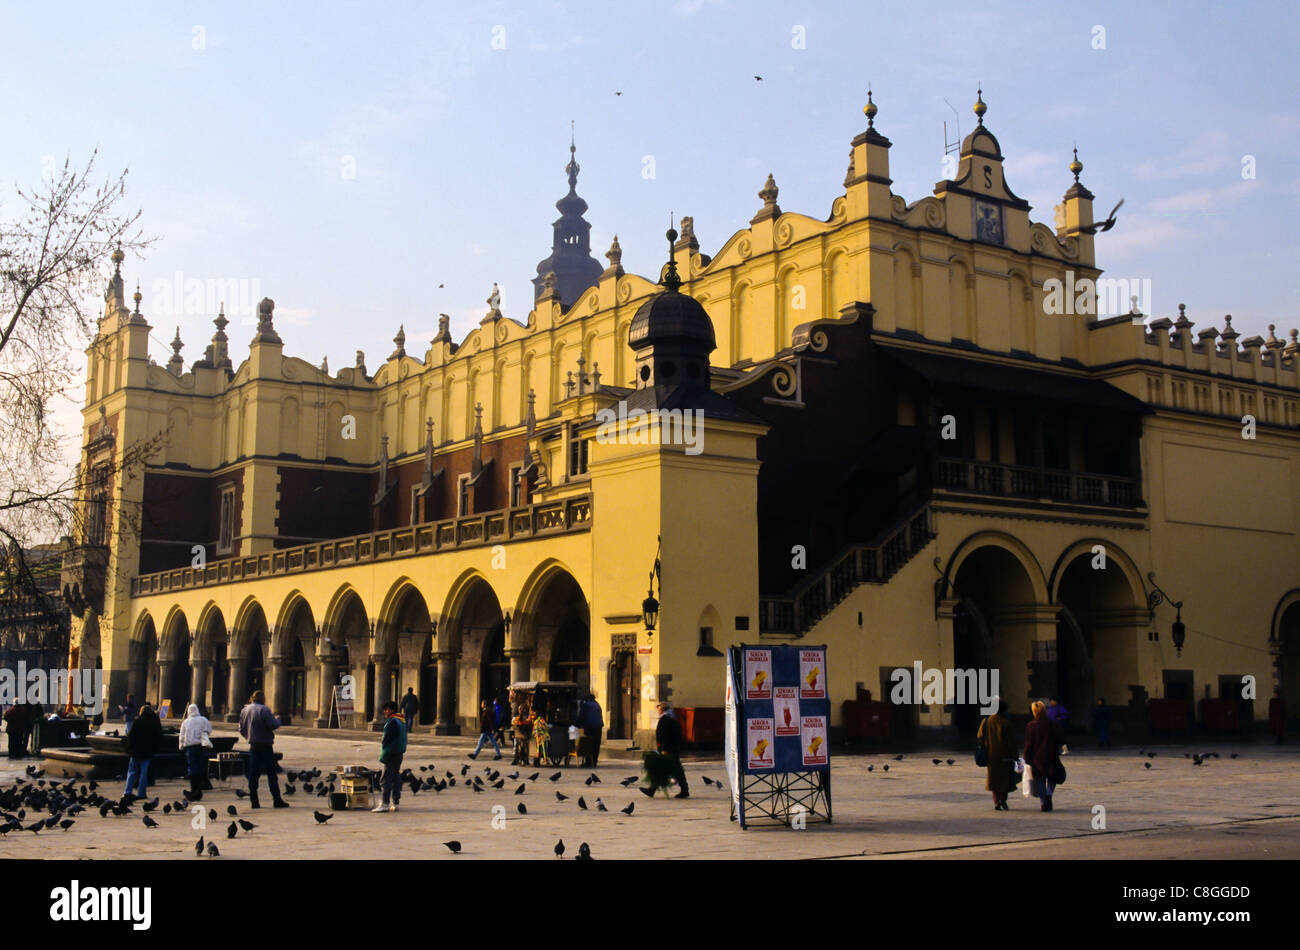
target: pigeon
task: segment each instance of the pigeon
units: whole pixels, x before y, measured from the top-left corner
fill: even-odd
[[[883,771],[888,772],[890,768],[889,764],[884,764],[883,767]]]
[[[520,773],[517,771],[507,774],[507,778],[513,781],[519,778]]]
[[[702,776],[702,780],[703,780],[706,786],[712,786],[721,783],[717,783],[708,776]]]
[[[257,824],[243,819],[239,819],[238,824],[245,832],[250,832],[258,826]]]
[[[755,75],[754,78],[757,81],[762,81],[763,77],[759,76],[760,75]]]
[[[937,765],[941,764],[942,760],[935,758],[936,759],[932,759],[932,763],[937,766]]]
[[[562,776],[562,772],[557,772],[547,778],[549,781],[554,782],[558,781]]]
[[[1234,759],[1238,758],[1238,753],[1232,752],[1234,753],[1230,753],[1230,759]]]
[[[584,798],[580,796],[577,802],[579,808],[583,810],[587,810],[589,808],[585,802]]]
[[[209,842],[207,846],[207,851],[209,858],[218,857],[220,853],[215,842]]]
[[[210,808],[208,812],[208,820],[214,821],[218,819],[218,814],[215,808]]]
[[[867,767],[867,771],[869,772],[873,772],[874,770],[874,765],[868,765]]]
[[[541,773],[539,772],[535,772],[528,777],[528,781],[536,781]]]
[[[627,787],[633,784],[638,781],[638,776],[631,776],[622,780],[620,783],[622,786]]]
[[[950,758],[946,760],[946,765],[951,766],[955,764],[955,759]]]
[[[196,856],[200,857],[203,855],[205,842],[203,836],[200,836],[194,847]]]
[[[580,844],[580,845],[577,857],[574,859],[577,860],[589,861],[594,859],[592,859],[589,845],[585,842]]]
[[[1122,197],[1105,220],[1088,226],[1083,226],[1078,229],[1081,233],[1092,235],[1110,230],[1116,223],[1116,214],[1125,201]]]
[[[334,817],[334,813],[323,813],[319,811],[313,811],[313,816],[318,824],[324,824]]]
[[[1144,768],[1148,769],[1152,768],[1150,762],[1145,762],[1144,764],[1143,762]]]
[[[557,801],[562,802],[567,800],[567,796],[564,795],[558,791],[555,793]]]
[[[1199,766],[1203,764],[1204,760],[1202,756],[1193,754],[1192,759],[1194,766]]]
[[[504,779],[501,779],[491,785],[493,788],[498,790],[504,787],[505,781]]]
[[[526,783],[521,783],[516,789],[514,794],[519,795],[525,794],[526,787]]]
[[[142,805],[142,810],[147,813],[151,812],[158,808],[160,799],[156,798],[147,802]]]
[[[65,831],[66,831],[75,823],[75,819],[65,819],[58,822],[59,826]]]
[[[463,778],[466,775],[470,767],[469,765],[464,765],[460,773]]]
[[[1150,753],[1147,753],[1148,758],[1154,759],[1156,757],[1157,753],[1153,752],[1148,752]]]
[[[159,826],[158,822],[147,815],[143,815],[141,819],[146,828],[155,828]]]
[[[172,808],[172,804],[168,803],[163,805],[163,812],[165,815],[169,815],[173,809]]]
[[[558,858],[562,858],[565,851],[565,846],[561,838],[557,842],[553,850],[555,854]]]
[[[589,786],[593,784],[594,775],[587,777],[584,783],[585,785]]]
[[[630,816],[634,812],[635,802],[631,802],[628,806],[620,810],[622,813]]]
[[[527,809],[524,803],[521,802],[517,804],[517,810],[520,815],[527,815]]]
[[[41,820],[23,829],[37,834],[44,826],[44,820]]]
[[[233,820],[227,827],[227,837],[232,839],[236,836],[238,829],[236,824]]]
[[[230,805],[227,809],[227,814],[232,817],[237,817],[237,809],[235,805]]]
[[[461,843],[457,840],[442,842],[453,854],[459,854],[462,848]]]
[[[598,798],[595,803],[598,811],[603,812],[607,812],[607,808],[602,801]]]
[[[623,93],[620,91],[616,91],[615,94],[617,96],[621,96]]]

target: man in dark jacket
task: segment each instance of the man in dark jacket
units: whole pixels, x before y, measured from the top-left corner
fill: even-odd
[[[5,730],[8,737],[8,758],[22,758],[25,753],[23,738],[26,732],[28,714],[26,704],[15,703],[4,714]]]
[[[265,694],[260,689],[252,694],[250,701],[241,712],[239,720],[240,735],[249,743],[248,781],[250,796],[250,807],[259,809],[258,786],[258,777],[265,772],[275,808],[290,807],[282,798],[277,776],[278,768],[273,750],[274,732],[280,724],[265,704]]]
[[[420,702],[418,698],[414,693],[412,687],[408,687],[407,693],[403,697],[401,701],[401,711],[407,731],[411,731],[416,724],[416,720],[420,707]]]
[[[480,725],[480,736],[474,752],[469,755],[470,759],[476,759],[478,754],[486,743],[490,742],[496,753],[494,759],[502,759],[502,754],[495,736],[496,728],[496,715],[485,699],[481,704],[479,719]]]
[[[602,710],[593,693],[588,695],[581,709],[581,724],[587,743],[588,756],[584,764],[593,768],[598,767],[598,759],[604,723]]]
[[[160,720],[150,704],[146,703],[141,707],[132,726],[125,739],[125,747],[130,757],[127,775],[125,795],[144,799],[147,795],[148,773],[151,762],[161,743],[162,735],[162,728]],[[132,792],[134,786],[137,790],[134,796]]]
[[[384,767],[381,780],[382,800],[371,812],[377,813],[389,811],[396,812],[400,801],[401,787],[400,773],[402,760],[406,747],[406,725],[398,713],[397,705],[389,700],[382,708],[385,724],[381,739],[381,750],[379,758]]]
[[[689,798],[689,788],[680,759],[680,753],[683,735],[680,724],[676,719],[668,702],[661,702],[657,706],[660,716],[656,729],[656,742],[659,753],[665,757],[669,778],[677,779],[680,789],[676,798]]]

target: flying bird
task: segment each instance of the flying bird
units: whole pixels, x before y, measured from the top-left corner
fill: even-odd
[[[1104,221],[1085,226],[1080,227],[1079,231],[1085,234],[1094,235],[1100,232],[1104,232],[1108,231],[1116,225],[1116,214],[1125,201],[1122,197]]]
[[[565,851],[565,846],[562,839],[559,839],[553,849],[555,854],[558,858],[562,858]]]
[[[623,813],[630,816],[634,812],[635,802],[631,802],[628,806],[619,810]]]
[[[762,81],[763,77],[759,76],[760,75],[755,75],[754,78],[757,81]]]
[[[623,93],[620,91],[616,91],[615,94],[617,96],[621,96]]]
[[[319,811],[313,811],[313,816],[318,824],[324,824],[334,817],[334,813],[323,813]]]
[[[442,842],[453,854],[459,854],[462,848],[461,843],[457,840]]]

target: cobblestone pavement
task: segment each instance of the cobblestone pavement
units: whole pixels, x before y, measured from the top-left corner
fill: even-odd
[[[234,793],[245,784],[237,777],[204,796],[203,807],[216,807],[220,817],[201,832],[191,827],[191,816],[154,814],[161,827],[144,828],[139,811],[123,818],[84,812],[69,831],[12,832],[0,840],[0,856],[13,858],[194,859],[193,845],[200,833],[219,844],[222,860],[292,858],[319,859],[375,858],[461,860],[480,858],[551,858],[556,839],[563,839],[571,857],[585,840],[596,858],[709,859],[894,857],[1019,858],[1029,857],[1300,858],[1300,747],[1213,743],[1158,746],[1152,759],[1134,749],[1077,750],[1066,757],[1070,781],[1057,792],[1053,813],[1040,813],[1037,800],[1013,793],[1010,812],[996,812],[968,751],[912,751],[899,761],[891,754],[852,754],[832,758],[833,824],[810,822],[804,831],[772,826],[741,830],[729,817],[729,792],[704,783],[703,776],[726,782],[721,755],[693,757],[685,762],[692,795],[689,800],[650,799],[618,782],[639,772],[637,754],[604,744],[598,784],[583,784],[591,770],[564,768],[558,782],[547,781],[556,768],[542,768],[539,780],[527,782],[530,766],[500,789],[474,793],[465,787],[460,768],[470,764],[469,778],[495,766],[504,775],[518,770],[486,753],[470,763],[471,739],[412,736],[404,766],[434,766],[439,777],[451,769],[458,784],[441,792],[403,793],[399,812],[341,811],[324,827],[311,817],[326,801],[298,790],[289,809],[271,810],[264,790],[262,810],[254,811]],[[325,738],[304,731],[277,739],[285,769],[330,768],[339,764],[375,764],[378,737],[361,733]],[[227,805],[260,826],[227,841]],[[180,798],[181,781],[168,779],[150,789],[166,802]],[[0,759],[0,780],[9,784],[28,762]],[[1214,750],[1221,756],[1199,767],[1183,754]],[[460,840],[463,852],[455,858],[440,842]],[[1096,806],[1104,808],[1105,830],[1094,829]],[[635,803],[631,817],[618,810]]]

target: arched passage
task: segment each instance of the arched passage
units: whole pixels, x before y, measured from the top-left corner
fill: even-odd
[[[322,633],[317,649],[317,659],[320,667],[317,717],[314,723],[319,727],[341,725],[332,712],[334,689],[345,685],[344,676],[352,676],[351,687],[356,713],[363,714],[369,651],[369,623],[364,604],[359,595],[351,586],[344,586],[337,591],[326,610]]]
[[[187,620],[183,612],[178,607],[169,616],[159,648],[159,702],[171,700],[171,716],[183,717],[191,695],[191,672],[190,665],[191,639]]]
[[[1291,592],[1280,602],[1276,611],[1272,646],[1277,664],[1278,682],[1275,690],[1285,704],[1287,722],[1293,727],[1300,715],[1300,589]]]
[[[1047,606],[1046,582],[1038,562],[1020,542],[1002,534],[986,533],[967,540],[956,549],[945,575],[959,604],[954,613],[954,669],[998,670],[999,691],[1013,713],[1026,713],[1032,697],[1056,690],[1053,645],[1056,609]],[[969,696],[966,702],[953,705],[954,722],[962,736],[973,735],[980,717],[979,705]]]
[[[128,694],[139,704],[156,701],[157,683],[157,660],[158,640],[153,617],[146,612],[140,617],[128,648],[129,684]]]
[[[220,717],[228,711],[229,685],[229,664],[227,659],[228,631],[222,612],[210,602],[200,614],[191,651],[192,682],[191,691],[192,699],[209,718]]]
[[[281,610],[271,641],[269,663],[271,669],[268,698],[274,712],[287,722],[302,721],[315,712],[313,700],[309,709],[309,698],[316,694],[308,690],[308,678],[318,672],[308,661],[308,656],[313,658],[316,636],[315,620],[310,605],[302,595],[296,592],[286,600]]]
[[[265,664],[266,648],[269,644],[268,624],[262,606],[255,600],[249,597],[237,614],[227,659],[230,667],[227,719],[234,721],[254,690],[265,690]]]
[[[1145,595],[1135,565],[1119,547],[1099,539],[1077,542],[1061,556],[1053,572],[1054,601],[1062,607],[1058,622],[1056,695],[1071,713],[1070,723],[1080,726],[1090,722],[1098,700],[1110,707],[1127,706],[1130,686],[1139,682],[1138,653],[1140,630],[1146,618]]]
[[[375,706],[376,712],[383,702],[390,700],[400,703],[407,689],[411,689],[420,702],[420,720],[425,721],[425,714],[435,706],[436,676],[432,685],[424,674],[431,652],[434,627],[426,599],[413,581],[402,577],[391,588],[380,613],[379,633],[376,639],[375,654],[383,658],[377,668]]]

